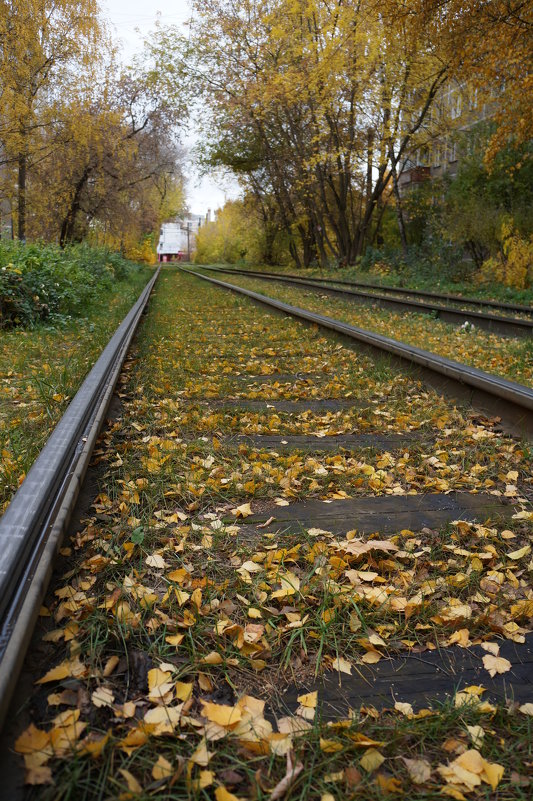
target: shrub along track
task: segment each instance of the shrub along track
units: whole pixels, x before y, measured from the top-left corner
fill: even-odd
[[[457,408],[384,360],[363,355],[293,320],[281,318],[185,275],[165,272],[121,383],[122,410],[94,453],[102,484],[83,525],[72,530],[39,627],[39,677],[30,704],[33,723],[16,741],[39,798],[157,797],[282,798],[291,786],[291,798],[380,797],[390,791],[433,798],[444,788],[458,795],[498,787],[499,798],[527,798],[531,685],[527,676],[529,620],[531,616],[531,455],[527,444],[503,434],[493,420]],[[391,668],[401,679],[401,693],[391,694]],[[444,706],[419,711],[438,697]],[[520,703],[505,704],[506,690]],[[342,718],[329,727],[322,716]]]

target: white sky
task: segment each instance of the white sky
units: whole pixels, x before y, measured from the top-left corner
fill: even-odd
[[[114,34],[122,46],[122,59],[127,64],[135,52],[141,48],[142,35],[152,29],[158,16],[162,24],[175,25],[184,25],[191,15],[191,11],[188,0],[138,0],[100,0],[103,16],[111,23]],[[193,164],[189,163],[186,172],[187,183],[186,185],[187,201],[190,211],[195,214],[205,214],[209,208],[213,210],[221,207],[227,198],[236,198],[240,192],[238,186],[231,180],[223,181],[218,178],[207,176],[201,179],[194,170]],[[194,133],[185,142],[187,147],[191,148],[195,141]]]

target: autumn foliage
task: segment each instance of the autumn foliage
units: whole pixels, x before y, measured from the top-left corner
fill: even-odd
[[[402,247],[407,248],[406,221],[397,184],[408,159],[431,148],[435,141],[445,140],[454,130],[453,111],[443,108],[442,99],[450,86],[476,93],[476,103],[488,107],[493,126],[486,153],[487,164],[506,144],[522,145],[530,132],[530,86],[527,69],[532,9],[522,2],[400,2],[396,0],[330,3],[323,0],[250,0],[242,4],[215,0],[195,3],[193,57],[210,114],[202,113],[205,130],[205,163],[234,171],[248,197],[275,235],[283,237],[294,261],[300,266],[354,263],[374,239],[387,206],[396,210]]]

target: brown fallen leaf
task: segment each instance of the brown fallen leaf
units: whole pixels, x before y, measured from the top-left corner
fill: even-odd
[[[405,764],[411,780],[414,784],[422,784],[426,782],[430,779],[432,770],[430,763],[426,760],[422,759],[410,759],[402,757],[403,762]]]
[[[290,787],[294,782],[297,777],[302,771],[304,767],[303,763],[299,762],[294,766],[292,752],[288,752],[286,756],[287,762],[287,768],[285,777],[275,786],[270,795],[270,801],[275,801],[282,798],[288,791]]]
[[[256,528],[261,529],[265,528],[271,524],[276,518],[274,516],[270,516],[267,521],[264,523],[257,525]]]

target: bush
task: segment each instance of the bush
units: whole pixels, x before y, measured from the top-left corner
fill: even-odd
[[[100,292],[110,289],[116,281],[124,280],[132,266],[118,254],[109,252],[104,248],[92,248],[83,244],[61,249],[57,246],[33,244],[24,245],[17,242],[0,241],[0,328],[34,325],[41,321],[59,322],[68,318],[82,316],[87,306]]]
[[[382,277],[394,274],[401,276],[400,283],[419,278],[435,279],[438,275],[439,279],[455,282],[463,280],[474,270],[473,265],[464,262],[462,258],[462,250],[459,246],[433,238],[420,245],[411,245],[405,255],[398,249],[387,248],[377,249],[368,247],[360,263],[360,268],[370,274]]]
[[[485,261],[481,270],[480,281],[490,281],[494,280],[508,287],[521,290],[530,287],[533,281],[533,236],[526,238],[519,235],[515,229],[511,218],[506,218],[502,223],[501,230],[500,253],[494,257]]]

